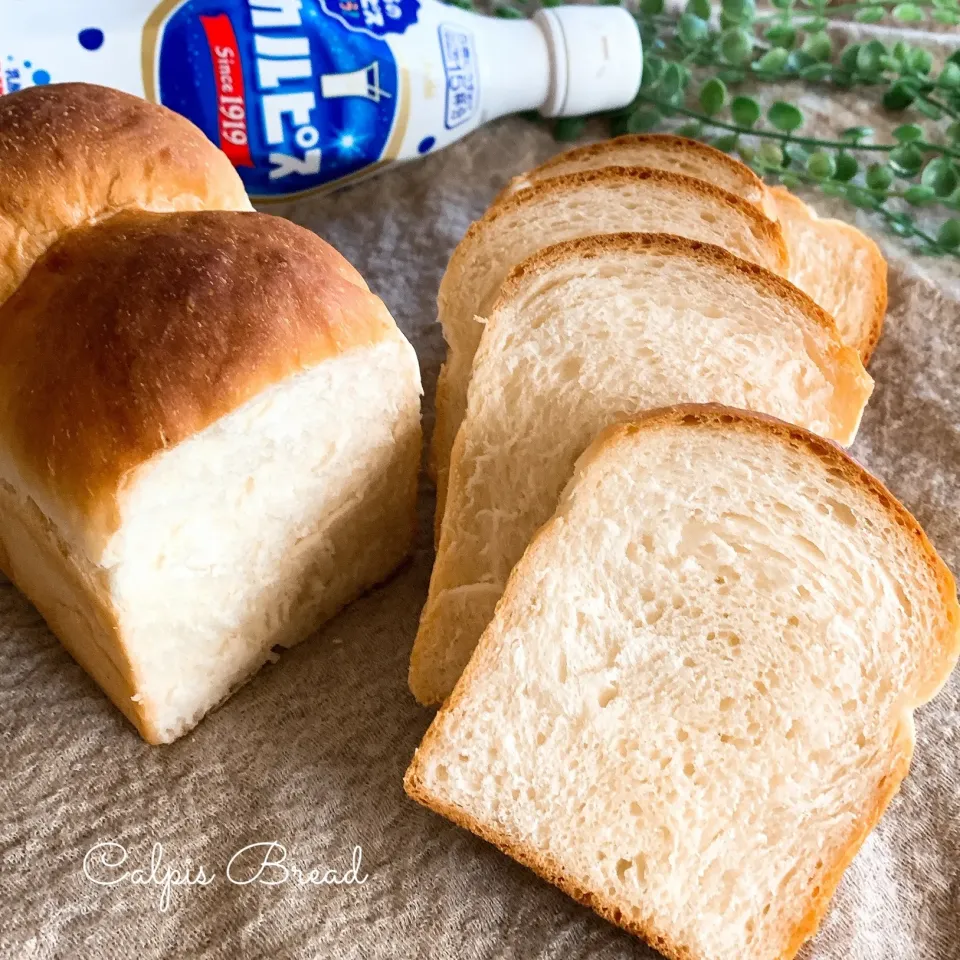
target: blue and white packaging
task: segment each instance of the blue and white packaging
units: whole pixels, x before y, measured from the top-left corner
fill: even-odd
[[[229,156],[254,200],[281,199],[338,186],[375,171],[392,161],[412,159],[441,148],[497,116],[533,108],[553,117],[619,108],[632,101],[639,87],[642,61],[639,34],[632,16],[621,8],[576,6],[541,10],[532,20],[498,20],[429,0],[45,0],[0,0],[0,93],[11,93],[30,85],[80,80],[115,87],[165,105],[191,119]]]

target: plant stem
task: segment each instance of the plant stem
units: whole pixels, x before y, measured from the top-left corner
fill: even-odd
[[[664,110],[694,119],[706,125],[722,129],[745,136],[752,136],[812,147],[816,149],[831,148],[853,151],[891,152],[899,147],[900,143],[876,144],[865,144],[860,142],[829,140],[798,136],[778,131],[743,127],[712,118],[684,107],[665,102],[640,92],[638,99],[653,104]],[[915,140],[912,144],[922,151],[930,151],[957,157],[960,153],[942,144],[933,144],[923,140]]]
[[[916,226],[912,219],[906,223],[896,214],[884,207],[882,201],[875,207],[867,208],[869,212],[877,213],[888,223],[897,227],[909,229],[909,236],[919,239],[937,249],[954,256],[960,257],[960,251],[943,250],[938,240]],[[822,181],[799,171],[790,170],[790,173],[803,183],[817,188],[822,187]],[[765,163],[759,159],[754,161],[754,168],[758,167],[761,174],[772,176],[778,176],[783,170]],[[895,195],[887,195],[888,198]]]

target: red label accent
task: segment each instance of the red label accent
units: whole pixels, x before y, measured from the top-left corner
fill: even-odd
[[[199,16],[200,20],[208,41],[217,91],[219,146],[235,166],[254,167],[254,162],[250,154],[243,73],[237,40],[232,23],[226,13],[212,16]]]

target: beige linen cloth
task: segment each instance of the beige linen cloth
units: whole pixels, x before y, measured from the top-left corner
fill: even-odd
[[[654,954],[487,845],[404,798],[401,783],[404,770],[433,713],[416,705],[406,687],[407,662],[430,572],[433,493],[424,482],[420,505],[420,533],[411,562],[299,647],[282,655],[182,742],[149,748],[55,641],[31,606],[5,581],[0,588],[0,958],[23,958],[465,958],[528,960],[654,958]],[[305,201],[283,211],[318,232],[350,258],[385,301],[418,351],[424,375],[426,432],[431,430],[433,391],[444,343],[435,321],[435,294],[449,252],[507,178],[560,149],[545,130],[518,119],[497,123],[447,151],[326,198]],[[960,672],[935,701],[917,713],[918,742],[912,771],[888,813],[848,870],[820,934],[803,952],[804,960],[957,960],[960,956]],[[853,452],[913,510],[952,569],[960,569],[960,271],[957,261],[916,260],[884,240],[891,265],[890,306],[883,338],[870,369],[878,384]],[[232,855],[251,843],[283,843],[288,867],[346,870],[360,845],[362,885],[300,885],[292,873],[286,883],[231,884],[224,873]],[[158,885],[98,885],[84,875],[85,854],[104,841],[127,849],[124,868],[89,872],[101,881],[149,864],[154,843],[164,845],[158,878],[168,866],[213,875],[211,884],[172,888],[166,911]],[[840,103],[828,121],[839,128],[863,121],[863,109]],[[249,878],[257,849],[244,855],[238,879]],[[808,98],[804,106],[826,115],[828,104]],[[260,879],[283,879],[275,867]]]

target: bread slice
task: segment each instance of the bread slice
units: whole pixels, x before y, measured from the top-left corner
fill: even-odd
[[[772,219],[777,219],[776,206],[762,181],[749,167],[727,154],[700,141],[670,134],[628,134],[614,139],[578,146],[559,154],[535,168],[512,179],[493,203],[499,202],[540,181],[571,173],[614,166],[636,166],[675,172],[706,181],[752,204]]]
[[[704,180],[745,199],[769,217],[780,222],[789,253],[788,278],[835,318],[844,341],[857,349],[867,364],[880,336],[887,300],[887,265],[875,243],[871,239],[842,220],[819,219],[814,211],[782,187],[769,188],[745,165],[718,150],[694,140],[667,134],[629,135],[568,150],[511,181],[495,202],[559,175],[622,166],[636,166],[677,172]]]
[[[611,921],[638,935],[674,960],[789,960],[816,930],[840,877],[906,775],[914,743],[913,710],[937,694],[957,659],[959,612],[954,581],[914,519],[880,484],[834,446],[799,428],[731,409],[692,406],[667,409],[606,430],[581,458],[552,520],[541,530],[512,574],[503,601],[458,687],[427,733],[404,779],[409,796],[488,840]]]
[[[522,264],[501,289],[501,298],[490,317],[475,361],[467,414],[454,445],[448,501],[428,597],[412,653],[410,689],[422,703],[438,703],[450,693],[490,618],[510,572],[538,527],[549,518],[576,459],[600,429],[617,419],[669,403],[715,400],[768,413],[801,424],[842,443],[851,442],[873,385],[854,350],[843,345],[830,318],[791,284],[716,247],[666,235],[615,235],[568,242],[549,249]]]
[[[611,168],[562,176],[537,185],[496,206],[472,226],[454,252],[440,286],[438,301],[439,318],[449,350],[439,375],[431,463],[438,488],[437,531],[443,511],[450,451],[466,407],[466,395],[472,363],[483,328],[476,318],[488,315],[504,277],[521,261],[551,244],[580,237],[625,231],[661,231],[712,243],[776,272],[785,272],[788,255],[778,226],[745,201],[704,182],[673,173],[652,170]]]
[[[354,268],[315,234],[279,218],[236,212],[120,213],[98,224],[73,230],[50,248],[0,310],[0,568],[32,601],[63,643],[150,743],[169,742],[187,731],[271,657],[274,646],[288,647],[308,636],[344,604],[389,574],[410,549],[420,454],[419,369],[414,351]]]
[[[876,244],[853,226],[836,219],[822,219],[805,203],[780,186],[769,189],[790,254],[789,279],[834,317],[843,340],[856,347],[866,365],[879,340],[887,305],[887,264]]]

